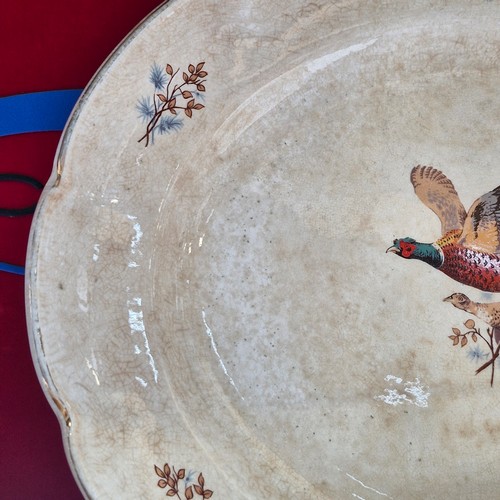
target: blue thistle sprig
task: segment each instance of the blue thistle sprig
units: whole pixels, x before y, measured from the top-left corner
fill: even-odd
[[[482,334],[480,329],[476,327],[474,319],[469,319],[463,323],[466,329],[463,333],[460,328],[452,328],[453,334],[448,336],[452,341],[454,346],[464,347],[470,342],[475,343],[469,351],[467,355],[471,360],[478,361],[483,361],[487,359],[476,371],[476,375],[491,366],[490,386],[493,386],[496,361],[500,354],[500,343],[496,342],[492,328],[487,328],[486,333]],[[483,345],[486,344],[490,352],[485,353],[478,345],[475,345],[480,339],[483,341]]]
[[[163,70],[156,62],[151,67],[149,80],[153,84],[155,92],[152,98],[142,98],[136,106],[143,121],[147,121],[146,132],[137,142],[145,141],[145,147],[154,140],[155,133],[163,134],[179,130],[183,125],[183,121],[178,115],[178,111],[183,111],[185,116],[192,118],[194,110],[202,110],[205,106],[199,102],[202,98],[202,94],[206,91],[205,84],[205,78],[208,74],[204,68],[205,62],[201,61],[198,65],[189,64],[187,71],[182,73],[182,81],[177,78],[179,68],[175,72],[169,63]],[[163,115],[169,113],[168,117]]]
[[[136,108],[139,113],[140,118],[144,121],[148,121],[151,120],[155,113],[155,109],[150,97],[142,97],[137,103]]]
[[[167,77],[162,68],[157,63],[153,63],[150,70],[150,82],[154,85],[155,91],[163,90],[167,82]]]

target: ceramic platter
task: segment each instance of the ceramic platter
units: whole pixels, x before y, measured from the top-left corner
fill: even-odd
[[[500,375],[495,379],[497,344],[495,310],[500,315],[499,213],[500,99],[499,95],[500,5],[494,1],[345,1],[174,0],[156,11],[123,42],[87,88],[65,131],[54,171],[36,214],[29,251],[28,305],[32,347],[42,385],[62,423],[69,460],[84,494],[90,498],[347,499],[489,499],[498,497],[500,446]]]

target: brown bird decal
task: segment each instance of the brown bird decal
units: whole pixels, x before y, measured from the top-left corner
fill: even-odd
[[[455,293],[442,300],[450,303],[457,308],[465,311],[474,315],[492,327],[495,339],[497,343],[500,341],[500,302],[488,303],[481,303],[473,301],[463,293]]]
[[[403,258],[422,260],[457,281],[484,291],[500,292],[500,186],[478,198],[466,212],[452,183],[442,172],[432,167],[419,165],[411,170],[411,181],[420,200],[437,215],[441,222],[441,237],[432,243],[422,243],[408,237],[394,240],[393,244],[386,252],[392,252]]]
[[[492,330],[492,335],[495,340],[496,345],[496,349],[493,350],[494,345],[491,341],[492,358],[478,369],[476,373],[480,372],[495,362],[500,353],[500,302],[488,303],[481,303],[473,301],[463,293],[455,293],[442,300],[450,303],[457,308],[470,313],[474,315],[489,325]],[[491,382],[493,385],[493,377]]]

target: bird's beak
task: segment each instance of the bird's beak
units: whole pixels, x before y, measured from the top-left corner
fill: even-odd
[[[386,251],[386,253],[392,253],[399,254],[400,252],[400,251],[397,247],[393,245],[394,246],[389,247]]]
[[[452,296],[449,296],[445,298],[444,297],[443,302],[452,302]]]

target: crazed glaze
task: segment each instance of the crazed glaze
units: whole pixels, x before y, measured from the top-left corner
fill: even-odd
[[[441,301],[461,286],[429,266],[409,264],[384,254],[386,244],[404,229],[431,242],[440,229],[408,194],[408,171],[420,161],[445,167],[460,193],[486,193],[498,159],[498,4],[480,1],[277,1],[196,2],[175,0],[149,18],[115,53],[87,89],[65,133],[53,175],[38,210],[31,236],[27,293],[32,345],[41,381],[64,425],[68,456],[86,497],[93,498],[225,498],[495,498],[499,491],[491,472],[497,468],[499,409],[485,373],[475,376],[470,363],[485,363],[480,352],[460,347],[465,331],[455,335],[462,356],[450,356],[450,329],[461,327],[468,316]],[[154,125],[154,116],[166,102],[167,107]],[[184,84],[177,97],[171,86]]]

